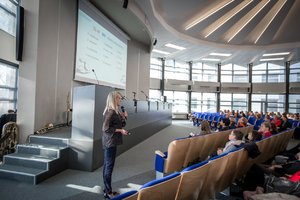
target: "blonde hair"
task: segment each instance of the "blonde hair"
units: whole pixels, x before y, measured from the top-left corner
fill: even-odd
[[[114,110],[118,115],[119,113],[118,105],[116,103],[116,99],[117,95],[121,96],[121,94],[120,93],[116,91],[113,91],[108,94],[105,108],[103,114],[104,115],[106,111],[110,110]]]

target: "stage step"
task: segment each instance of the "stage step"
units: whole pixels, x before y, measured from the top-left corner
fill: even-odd
[[[32,168],[20,166],[6,164],[2,164],[1,166],[0,164],[0,177],[3,178],[9,179],[32,184],[37,184],[38,182],[39,177],[41,177],[43,173],[45,173],[47,170]]]
[[[44,141],[42,137],[36,137],[30,136],[29,142],[31,143],[18,145],[16,153],[10,154],[4,156],[3,163],[0,167],[0,178],[2,178],[20,181],[33,184],[37,184],[42,181],[66,169],[67,169],[69,147],[67,146],[68,142],[67,139],[55,138],[48,139],[50,138],[46,137]]]

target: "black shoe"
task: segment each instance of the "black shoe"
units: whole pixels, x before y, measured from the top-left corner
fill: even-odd
[[[119,193],[115,192],[108,193],[104,192],[104,198],[109,199],[111,199],[119,195]]]

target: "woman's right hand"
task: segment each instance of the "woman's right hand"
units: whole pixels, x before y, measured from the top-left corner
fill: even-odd
[[[124,135],[128,135],[128,131],[124,129],[121,129],[121,134]]]

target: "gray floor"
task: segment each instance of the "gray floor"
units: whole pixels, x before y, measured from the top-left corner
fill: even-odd
[[[17,200],[21,199],[36,200],[56,200],[60,199],[69,200],[83,200],[87,199],[91,200],[96,199],[98,200],[103,199],[101,190],[102,182],[102,167],[92,172],[86,172],[74,170],[66,170],[55,176],[48,179],[37,185],[30,185],[13,181],[5,180],[0,180],[0,200]],[[177,120],[173,121],[172,125],[162,130],[156,134],[117,157],[113,175],[113,189],[122,193],[130,190],[139,188],[143,184],[155,178],[154,164],[155,158],[154,151],[158,149],[164,151],[167,149],[169,142],[175,138],[186,136],[191,132],[199,132],[199,127],[193,127],[191,122],[183,120]],[[129,137],[134,137],[134,135],[130,135]]]

